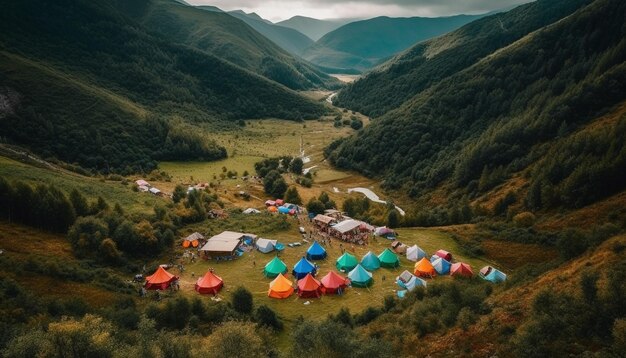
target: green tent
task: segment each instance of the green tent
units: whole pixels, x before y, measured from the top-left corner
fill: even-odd
[[[271,261],[266,264],[264,270],[264,274],[266,277],[273,278],[277,276],[282,273],[283,274],[287,273],[288,271],[287,267],[284,262],[280,260],[276,255]]]
[[[378,257],[379,259],[382,267],[394,268],[399,266],[400,264],[399,260],[396,254],[395,254],[388,248],[387,247]]]
[[[345,252],[342,256],[338,258],[336,262],[336,266],[338,270],[346,272],[351,270],[357,266],[358,262],[355,256],[352,255],[347,252]]]

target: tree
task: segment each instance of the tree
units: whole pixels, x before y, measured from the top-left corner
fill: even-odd
[[[255,314],[255,319],[258,324],[262,326],[265,326],[274,330],[278,331],[282,330],[283,326],[282,322],[278,318],[276,314],[272,309],[265,305],[261,305],[256,309]]]
[[[172,200],[175,202],[173,203],[178,203],[187,196],[187,192],[183,186],[179,184],[180,185],[176,185],[172,195]]]
[[[238,322],[234,321],[230,321],[219,326],[215,330],[206,340],[204,345],[208,350],[207,354],[202,354],[203,356],[220,357],[249,357],[254,358],[267,356],[264,351],[263,341],[255,331],[255,325],[251,323]]]
[[[321,214],[324,212],[325,208],[324,204],[320,201],[314,198],[312,198],[307,204],[307,211],[310,213],[317,214]]]
[[[296,187],[289,187],[286,192],[284,198],[285,202],[291,203],[293,204],[300,205],[302,204],[302,200],[300,196]]]
[[[76,189],[74,189],[70,192],[70,196],[69,198],[71,202],[77,216],[85,216],[89,214],[89,205],[85,196]]]
[[[297,157],[293,159],[289,165],[289,170],[293,173],[299,175],[301,175],[303,170],[303,166],[304,164],[302,159],[298,157]]]
[[[233,309],[238,312],[244,314],[248,314],[252,313],[253,305],[253,297],[250,291],[249,291],[244,287],[240,286],[235,289],[232,295],[231,302]]]
[[[267,194],[272,196],[276,198],[282,198],[287,190],[287,185],[280,173],[276,170],[272,170],[266,175],[263,181],[264,189]]]
[[[389,211],[387,218],[387,225],[391,228],[395,228],[399,226],[400,219],[398,211],[395,209]]]

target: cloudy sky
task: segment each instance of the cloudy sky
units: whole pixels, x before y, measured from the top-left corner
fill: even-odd
[[[258,0],[186,0],[192,5],[213,5],[227,11],[239,9],[249,12],[255,12],[265,18],[275,22],[299,15],[322,19],[339,18],[368,18],[385,15],[395,17],[425,16],[430,17],[460,14],[473,14],[482,13],[528,2],[531,0],[364,0],[360,1],[348,0],[272,0],[268,1]]]

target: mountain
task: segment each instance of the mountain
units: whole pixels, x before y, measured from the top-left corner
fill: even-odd
[[[294,16],[292,18],[275,23],[277,25],[290,28],[298,31],[315,41],[319,40],[323,36],[332,31],[340,27],[356,20],[354,19],[335,19],[321,20],[313,18],[301,16]]]
[[[481,17],[483,15],[459,15],[450,17],[430,18],[415,17],[409,18],[397,18],[381,17],[349,23],[325,35],[304,53],[302,57],[313,63],[324,67],[354,69],[363,71],[375,66],[383,60],[404,50],[418,42],[443,34]]]
[[[477,43],[472,46],[492,49],[478,61],[445,77],[446,67],[457,68],[460,52],[472,57],[476,50],[454,51],[454,44],[463,44],[464,28],[446,38],[457,40],[451,43],[431,42],[408,52],[423,55],[414,63],[435,62],[431,75],[417,78],[426,83],[422,90],[395,109],[375,120],[357,136],[332,144],[327,151],[330,160],[337,165],[384,179],[386,188],[402,189],[415,198],[426,200],[436,189],[445,192],[451,205],[465,195],[472,199],[515,177],[525,183],[518,191],[511,187],[498,211],[502,212],[513,201],[532,211],[562,206],[579,207],[625,189],[622,174],[626,168],[626,117],[620,114],[610,121],[603,121],[601,116],[626,101],[626,28],[622,26],[626,4],[618,0],[536,1],[505,13],[481,20],[486,26],[475,36],[489,38],[497,43]],[[518,22],[537,24],[550,18],[551,22],[510,44],[505,37],[488,37],[489,32],[519,32]],[[409,73],[412,66],[402,67],[391,64],[384,72]],[[396,95],[388,84],[378,95],[383,96]],[[601,132],[585,130],[589,128],[601,128]]]
[[[203,136],[200,125],[216,129],[238,119],[275,117],[289,119],[314,118],[327,111],[323,106],[304,98],[292,90],[206,52],[180,45],[150,30],[128,17],[128,7],[122,11],[111,2],[102,3],[85,0],[64,0],[47,3],[15,0],[4,4],[0,20],[0,129],[4,141],[25,146],[45,157],[54,157],[95,170],[141,171],[155,167],[155,160],[171,159],[183,160],[224,158],[225,150]]]
[[[181,5],[171,0],[139,0],[131,2],[117,0],[113,2],[116,7],[150,30],[158,33],[173,42],[183,44],[212,54],[255,73],[259,74],[293,89],[302,90],[320,88],[335,88],[341,85],[338,81],[322,72],[310,64],[293,56],[240,20],[226,13],[217,11],[207,11],[190,6]]]
[[[255,13],[247,14],[242,11],[231,11],[229,14],[243,21],[255,30],[291,54],[299,56],[303,53],[305,49],[309,47],[313,44],[313,40],[304,35],[296,30],[281,26],[275,25],[268,21],[263,19]]]

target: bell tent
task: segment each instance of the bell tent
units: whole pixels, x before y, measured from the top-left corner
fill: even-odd
[[[273,278],[279,275],[280,274],[284,274],[288,272],[287,266],[276,256],[271,260],[271,261],[266,264],[264,270],[264,274],[266,277]]]
[[[359,263],[353,270],[349,272],[348,277],[351,281],[354,287],[367,287],[371,285],[373,281],[372,277],[372,273],[365,270]]]
[[[436,271],[429,260],[427,258],[423,258],[415,264],[414,269],[414,273],[416,276],[423,277],[432,277],[436,276]]]
[[[336,266],[339,271],[344,271],[346,272],[351,270],[358,265],[358,261],[357,261],[356,257],[347,252],[345,252],[342,256],[338,258],[336,262]]]
[[[416,262],[425,257],[427,257],[426,252],[416,245],[414,245],[408,248],[407,249],[406,254],[406,258],[411,261]]]
[[[360,263],[365,269],[371,271],[379,269],[381,265],[380,259],[372,252],[370,251],[365,255],[364,255]]]
[[[321,295],[321,283],[317,280],[309,273],[303,278],[299,280],[297,284],[298,288],[298,292],[297,293],[299,297],[306,298],[319,298]]]
[[[400,264],[400,262],[396,254],[393,253],[390,249],[386,248],[378,257],[380,261],[380,265],[383,267],[392,268],[398,267]]]
[[[451,265],[450,271],[450,275],[452,276],[471,277],[473,276],[473,272],[470,265],[465,263],[459,262],[460,263],[455,263]]]
[[[281,273],[269,284],[269,288],[268,295],[269,297],[281,299],[286,298],[292,295],[295,289],[292,286],[292,282],[285,278]]]
[[[304,257],[302,257],[294,266],[294,268],[292,272],[293,276],[297,279],[301,279],[303,278],[308,274],[312,274],[314,275],[316,271],[316,266],[314,265],[310,262]]]
[[[216,295],[220,291],[223,286],[223,281],[220,277],[216,275],[211,271],[207,271],[207,273],[202,277],[198,279],[195,285],[195,290],[202,294],[211,294]]]
[[[164,290],[168,288],[173,281],[178,280],[178,277],[168,272],[160,265],[153,275],[147,276],[145,286],[146,289],[159,290]]]
[[[325,249],[316,241],[314,241],[314,242],[308,249],[306,253],[306,258],[309,260],[322,260],[326,258],[327,257],[327,253]]]
[[[325,294],[341,294],[345,289],[349,282],[350,281],[333,271],[331,271],[321,279],[320,282],[322,285],[322,292]]]

